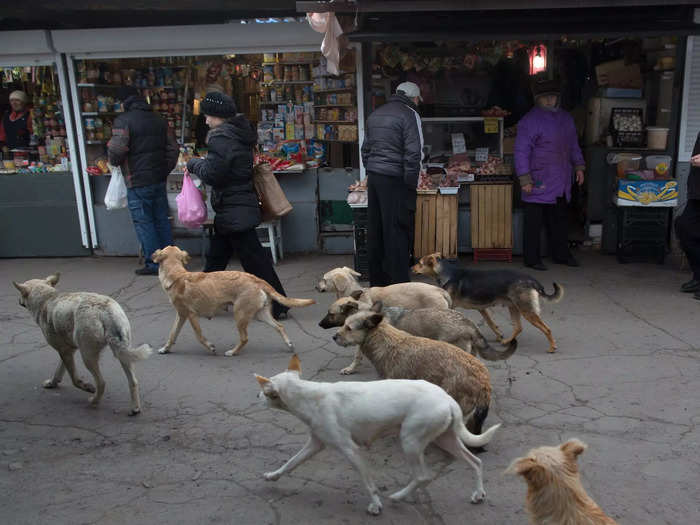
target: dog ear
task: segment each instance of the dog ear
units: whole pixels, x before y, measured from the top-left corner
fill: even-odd
[[[288,366],[287,370],[292,371],[298,372],[299,375],[301,375],[301,363],[299,358],[297,354],[294,354],[291,358],[289,363]]]
[[[21,295],[26,296],[29,294],[29,289],[24,284],[20,284],[14,281],[12,281],[12,283],[15,287],[21,294]]]
[[[191,258],[190,257],[189,253],[186,251],[181,251],[180,255],[180,259],[183,264],[184,265],[189,263]]]
[[[372,312],[379,313],[382,311],[383,305],[382,301],[375,301],[370,309]]]
[[[49,285],[53,287],[57,284],[60,278],[60,272],[56,272],[52,275],[48,276],[45,280],[45,282]]]
[[[349,287],[350,283],[347,275],[338,273],[334,275],[331,280],[337,292],[344,294],[345,290]]]
[[[162,251],[161,249],[157,249],[151,256],[151,260],[156,263],[159,263],[162,259]]]
[[[364,292],[364,290],[354,290],[350,295],[352,298],[359,301],[360,298]]]
[[[545,471],[543,467],[534,459],[530,457],[522,457],[513,461],[510,466],[506,469],[506,473],[514,474],[523,476],[528,482],[536,485],[540,484]]]
[[[572,459],[576,459],[587,447],[587,445],[581,441],[577,439],[572,439],[560,445],[560,450],[566,455]]]
[[[349,316],[357,312],[358,308],[357,304],[348,302],[342,305],[341,312]]]
[[[261,388],[264,388],[269,382],[270,384],[270,379],[267,378],[256,374],[254,374],[255,377],[259,384]]]
[[[359,273],[353,269],[346,266],[342,268],[347,271],[349,274],[355,277],[361,277],[361,273]]]
[[[383,315],[378,313],[375,313],[367,318],[364,323],[364,325],[367,329],[371,329],[375,327],[381,323],[383,319]]]

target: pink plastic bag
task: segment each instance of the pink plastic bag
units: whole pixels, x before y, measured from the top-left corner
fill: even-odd
[[[176,200],[178,211],[178,219],[185,227],[195,229],[201,226],[207,218],[207,207],[204,202],[201,194],[194,184],[188,172],[185,171],[183,179],[182,192],[176,196]]]

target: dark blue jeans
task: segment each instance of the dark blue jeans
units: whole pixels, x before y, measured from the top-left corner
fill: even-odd
[[[169,220],[169,209],[165,182],[156,184],[134,188],[127,188],[127,194],[128,206],[136,233],[143,250],[146,266],[157,269],[158,265],[152,261],[151,256],[158,249],[173,244],[171,228]]]

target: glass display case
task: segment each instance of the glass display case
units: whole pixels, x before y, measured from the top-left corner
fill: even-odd
[[[454,151],[454,146],[461,141],[460,135],[464,138],[464,146],[468,155],[474,159],[477,148],[489,148],[488,155],[503,157],[503,135],[504,129],[502,117],[436,117],[422,119],[424,143],[428,148],[430,158],[445,155],[449,156],[459,151]]]

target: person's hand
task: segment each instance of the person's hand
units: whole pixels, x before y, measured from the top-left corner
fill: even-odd
[[[579,186],[583,184],[584,180],[584,171],[580,170],[577,170],[576,173],[576,181]]]
[[[531,184],[526,184],[521,187],[521,190],[526,193],[530,193],[532,191],[533,187],[533,185]]]
[[[700,154],[692,156],[690,160],[690,162],[692,167],[700,167]]]

